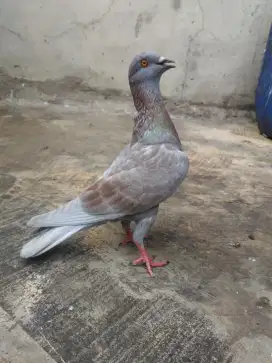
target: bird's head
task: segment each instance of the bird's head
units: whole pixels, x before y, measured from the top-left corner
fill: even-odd
[[[162,74],[166,71],[172,68],[175,68],[175,62],[157,54],[152,52],[144,52],[135,56],[132,61],[129,68],[129,81],[130,85],[140,83],[147,81],[159,81]]]

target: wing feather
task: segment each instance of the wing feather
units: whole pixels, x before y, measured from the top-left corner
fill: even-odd
[[[48,227],[70,225],[95,225],[100,224],[106,221],[119,219],[127,215],[131,215],[145,211],[159,204],[173,194],[188,172],[189,163],[186,154],[170,144],[142,146],[139,142],[129,149],[127,147],[111,165],[104,175],[86,190],[78,197],[70,202],[50,212],[32,218],[27,225],[38,227]]]

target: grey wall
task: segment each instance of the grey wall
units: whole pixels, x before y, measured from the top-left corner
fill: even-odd
[[[50,79],[60,79],[67,76],[76,76],[84,79],[90,86],[100,88],[114,88],[128,92],[127,75],[128,65],[135,53],[145,50],[154,50],[177,61],[178,68],[168,73],[163,80],[163,93],[173,98],[195,102],[214,103],[247,104],[253,102],[253,96],[268,33],[272,14],[272,0],[116,0],[0,0],[0,65],[12,76],[42,81]]]

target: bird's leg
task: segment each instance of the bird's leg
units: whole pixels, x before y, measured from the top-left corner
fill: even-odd
[[[126,234],[126,236],[124,240],[119,244],[120,247],[120,245],[124,246],[129,243],[133,243],[133,232],[130,226],[130,223],[132,223],[128,220],[122,220],[121,223],[122,227]]]
[[[156,209],[154,214],[143,219],[139,221],[138,222],[133,232],[133,240],[137,247],[139,251],[141,256],[132,262],[133,265],[136,265],[145,264],[148,272],[151,277],[153,276],[152,268],[155,267],[162,267],[168,264],[168,261],[164,260],[166,261],[154,262],[153,260],[148,254],[144,246],[143,240],[146,233],[155,221],[157,213]]]
[[[133,231],[130,226],[131,222],[132,221],[126,220],[121,220],[121,224],[124,231],[125,231],[126,235],[125,239],[121,242],[120,242],[118,247],[127,245],[129,243],[133,243]],[[150,237],[146,234],[144,237],[145,239]]]
[[[152,267],[162,267],[168,264],[170,262],[166,260],[160,261],[155,262],[147,253],[147,252],[144,246],[136,242],[135,243],[139,250],[141,255],[142,256],[132,262],[132,264],[136,266],[137,265],[145,264],[148,272],[151,277],[153,277]]]

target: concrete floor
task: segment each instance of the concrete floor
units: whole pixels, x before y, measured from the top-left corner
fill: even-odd
[[[149,278],[143,267],[133,267],[130,263],[137,255],[137,250],[132,245],[116,250],[123,233],[119,224],[103,226],[77,235],[68,243],[35,260],[25,262],[19,258],[20,247],[28,240],[31,230],[24,225],[33,214],[44,212],[75,196],[101,173],[129,140],[132,126],[131,115],[133,109],[130,100],[98,96],[87,102],[63,100],[59,103],[17,101],[3,101],[0,105],[0,196],[1,210],[0,233],[0,306],[0,363],[54,362],[64,363],[217,363],[267,363],[272,361],[272,265],[271,222],[272,200],[272,172],[271,165],[272,143],[258,134],[257,127],[245,112],[189,106],[169,107],[181,138],[191,160],[190,174],[178,193],[161,206],[158,220],[152,231],[148,244],[149,252],[159,258],[168,258],[171,262],[167,267],[155,270],[156,279]]]

